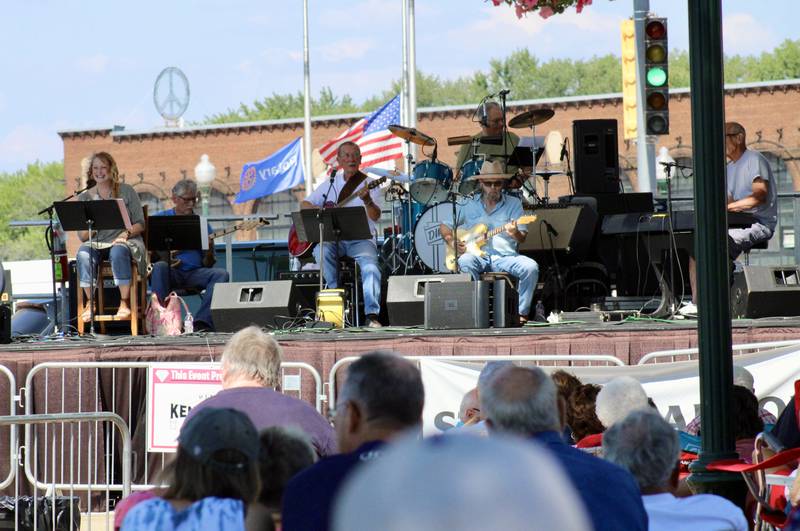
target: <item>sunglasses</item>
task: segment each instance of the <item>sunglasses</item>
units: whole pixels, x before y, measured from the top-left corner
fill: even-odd
[[[491,181],[489,182],[483,182],[482,184],[487,187],[495,187],[499,188],[503,187],[504,183],[501,181]]]
[[[194,196],[189,197],[177,196],[178,197],[183,201],[186,202],[191,202],[195,203],[198,201],[198,197]]]

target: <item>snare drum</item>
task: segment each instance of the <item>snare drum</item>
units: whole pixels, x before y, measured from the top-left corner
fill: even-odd
[[[478,180],[473,177],[480,174],[480,169],[484,162],[484,156],[479,156],[467,160],[461,167],[460,177],[458,189],[458,193],[464,196],[480,190],[480,186]]]
[[[444,241],[440,232],[440,222],[452,227],[453,202],[443,202],[427,208],[418,219],[414,231],[414,249],[423,263],[434,272],[450,273],[445,264],[446,254]]]
[[[413,176],[410,188],[410,194],[415,201],[424,205],[446,201],[448,198],[453,179],[453,173],[450,167],[438,161],[425,161],[416,165],[413,172]]]

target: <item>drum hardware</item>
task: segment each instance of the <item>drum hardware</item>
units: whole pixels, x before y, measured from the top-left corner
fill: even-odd
[[[544,182],[544,195],[541,200],[543,204],[549,204],[549,180],[551,176],[563,174],[563,172],[558,170],[537,170],[535,175],[541,176]]]
[[[472,135],[459,135],[461,136],[448,137],[447,142],[449,146],[452,146],[468,144],[472,142]]]

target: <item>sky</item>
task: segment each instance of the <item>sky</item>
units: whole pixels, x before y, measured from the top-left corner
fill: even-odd
[[[141,130],[164,125],[153,103],[153,85],[160,71],[175,65],[187,75],[192,96],[184,118],[189,123],[275,93],[297,92],[303,89],[303,0],[138,0],[134,2],[110,2],[106,0],[2,0],[4,26],[0,34],[0,173],[24,169],[29,162],[63,160],[63,145],[56,131],[122,125],[128,130]],[[573,9],[545,20],[535,14],[519,20],[508,6],[495,7],[485,0],[416,0],[417,69],[448,79],[488,69],[489,61],[526,47],[544,61],[555,58],[588,59],[595,55],[620,54],[619,22],[632,15],[633,0],[596,0],[579,15]],[[402,74],[402,0],[309,0],[309,32],[312,94],[328,86],[337,94],[349,93],[358,102],[383,91]],[[726,54],[756,54],[771,50],[787,38],[799,38],[795,23],[800,17],[800,0],[722,0],[724,49]],[[687,0],[650,0],[650,11],[668,17],[670,49],[688,49]]]

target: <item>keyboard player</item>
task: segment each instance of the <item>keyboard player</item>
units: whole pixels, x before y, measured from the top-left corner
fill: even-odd
[[[746,132],[743,126],[736,122],[727,122],[725,126],[726,155],[729,160],[726,171],[728,202],[728,212],[750,212],[757,220],[750,227],[729,229],[729,253],[732,260],[760,243],[768,241],[772,237],[777,221],[777,186],[768,161],[762,154],[746,147]],[[690,256],[689,269],[693,302],[681,308],[680,313],[687,315],[696,314],[696,264],[694,258]]]

